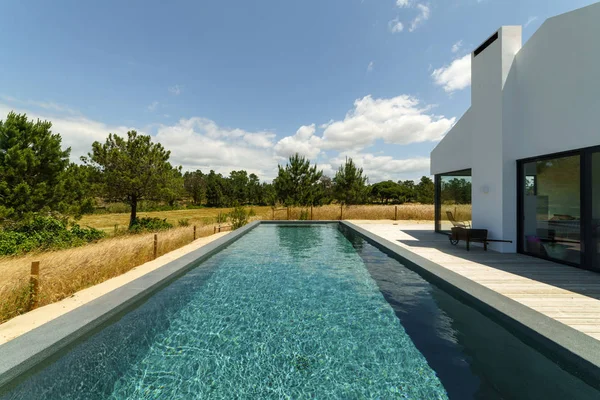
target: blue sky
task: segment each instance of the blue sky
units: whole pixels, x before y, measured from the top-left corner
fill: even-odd
[[[470,105],[470,52],[502,25],[524,25],[524,42],[547,18],[594,2],[577,0],[310,0],[295,2],[276,0],[245,1],[223,0],[201,1],[49,1],[6,2],[0,15],[2,57],[0,61],[0,119],[12,110],[53,121],[65,144],[72,147],[73,160],[89,151],[93,140],[103,141],[109,132],[124,134],[129,128],[150,134],[172,151],[172,162],[188,169],[216,170],[223,173],[244,168],[267,180],[274,177],[277,165],[296,150],[319,164],[331,176],[346,156],[351,156],[363,167],[372,182],[384,179],[416,179],[428,173],[429,152]]]

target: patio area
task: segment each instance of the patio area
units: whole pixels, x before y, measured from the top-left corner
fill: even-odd
[[[600,274],[579,269],[519,254],[504,254],[492,251],[484,252],[481,246],[473,243],[470,252],[466,250],[465,243],[461,242],[456,246],[452,246],[446,236],[433,232],[433,223],[385,222],[352,221],[353,223],[374,234],[458,274],[590,336],[600,341]]]

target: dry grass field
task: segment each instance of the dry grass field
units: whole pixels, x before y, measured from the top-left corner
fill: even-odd
[[[202,226],[215,224],[218,214],[228,214],[233,209],[227,208],[202,208],[200,209],[191,209],[167,211],[143,212],[138,213],[139,218],[147,217],[165,219],[170,223],[177,227],[179,220],[187,219],[190,225]],[[109,235],[113,233],[116,225],[120,229],[127,229],[129,222],[129,214],[125,213],[114,213],[112,214],[99,214],[85,215],[79,222],[81,226],[88,226],[105,231]],[[265,219],[271,215],[271,207],[263,207],[253,206],[247,208],[253,210],[259,216],[264,216]]]
[[[39,307],[69,297],[76,292],[122,274],[152,259],[153,255],[153,233],[134,235],[124,235],[112,237],[81,247],[63,250],[29,254],[24,256],[0,258],[0,323],[28,311],[29,301],[29,274],[31,261],[40,261]],[[140,213],[140,217],[158,217],[176,225],[180,219],[188,219],[190,226],[176,228],[158,233],[158,254],[161,255],[181,247],[191,242],[193,238],[193,225],[197,225],[197,237],[213,235],[217,214],[226,213],[231,209],[196,209],[185,210]],[[399,205],[396,212],[396,206],[385,206],[371,205],[340,207],[338,204],[313,208],[311,217],[315,220],[338,220],[343,212],[343,219],[374,220],[428,220],[434,220],[434,205]],[[122,229],[127,227],[129,214],[99,214],[84,217],[79,223],[83,226],[89,226],[105,230],[109,235],[117,224]],[[287,219],[287,208],[274,210],[270,207],[252,207],[257,215],[251,219]],[[470,220],[470,206],[447,206],[455,214],[457,219]],[[303,210],[310,219],[310,208],[290,208],[290,219],[299,219]]]

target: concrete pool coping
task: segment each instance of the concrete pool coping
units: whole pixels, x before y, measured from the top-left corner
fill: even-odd
[[[408,250],[357,225],[347,221],[342,221],[339,223],[357,233],[387,254],[398,259],[402,264],[423,276],[428,281],[491,318],[510,330],[528,345],[551,355],[553,360],[568,371],[594,387],[600,390],[600,341],[589,336],[484,286]]]
[[[171,282],[203,261],[231,244],[261,224],[272,225],[340,224],[358,234],[392,257],[398,258],[401,263],[420,274],[427,280],[515,332],[530,346],[550,352],[562,367],[594,387],[600,385],[600,343],[590,337],[479,284],[446,269],[442,266],[413,253],[348,221],[255,221],[173,261],[147,274],[0,346],[0,389],[72,343]]]

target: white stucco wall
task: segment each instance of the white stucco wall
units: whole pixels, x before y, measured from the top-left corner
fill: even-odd
[[[516,160],[586,147],[600,145],[600,55],[600,2],[547,20],[521,49],[521,27],[502,27],[499,32],[499,39],[472,60],[472,107],[431,153],[431,173],[436,174],[472,167],[473,199],[473,226],[488,229],[492,238],[513,240],[513,244],[495,244],[493,248],[505,252],[516,252],[517,226],[517,179]],[[464,160],[462,164],[455,160],[459,147],[463,148]],[[465,154],[470,147],[471,155]]]
[[[505,93],[505,97],[515,104],[521,111],[515,118],[505,117],[507,126],[505,131],[520,132],[520,139],[509,149],[511,158],[519,159],[592,146],[600,144],[600,2],[590,6],[548,19],[529,40],[518,54],[515,60],[516,75],[511,76],[519,90],[512,93]]]
[[[440,173],[458,171],[471,168],[472,160],[472,153],[471,134],[472,130],[471,123],[471,110],[469,109],[447,134],[431,153],[431,159],[430,170],[432,175]]]

